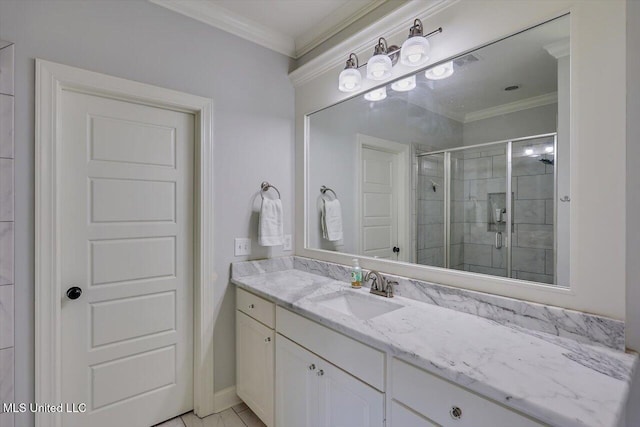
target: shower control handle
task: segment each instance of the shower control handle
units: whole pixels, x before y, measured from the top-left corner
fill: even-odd
[[[501,249],[503,245],[503,239],[502,232],[496,232],[495,235],[495,248],[497,249]]]

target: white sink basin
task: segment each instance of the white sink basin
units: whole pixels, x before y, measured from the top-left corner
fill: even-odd
[[[340,291],[329,294],[313,298],[311,301],[330,309],[338,312],[356,317],[362,320],[367,320],[398,309],[402,308],[402,305],[386,300],[381,297],[372,296],[368,294],[362,294],[354,292],[343,291]],[[363,293],[369,290],[362,289]]]

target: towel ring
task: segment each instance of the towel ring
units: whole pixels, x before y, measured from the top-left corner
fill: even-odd
[[[337,199],[337,195],[335,191],[330,188],[326,187],[327,186],[322,185],[320,189],[321,194],[325,195],[327,191],[333,193],[334,197],[334,199]]]
[[[268,188],[272,188],[277,192],[279,200],[281,197],[279,190],[276,187],[265,181],[261,183],[261,188],[262,192],[266,192],[270,189]],[[261,192],[261,197],[264,198],[264,196]]]

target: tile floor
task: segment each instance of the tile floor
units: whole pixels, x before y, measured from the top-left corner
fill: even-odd
[[[190,412],[157,425],[154,427],[266,427],[264,423],[248,408],[246,404],[242,403],[217,414],[214,414],[202,419]]]

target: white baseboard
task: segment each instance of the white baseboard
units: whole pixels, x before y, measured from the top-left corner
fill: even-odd
[[[236,395],[236,386],[232,386],[214,393],[214,399],[214,406],[213,404],[214,413],[218,413],[230,408],[242,402],[242,400]]]

